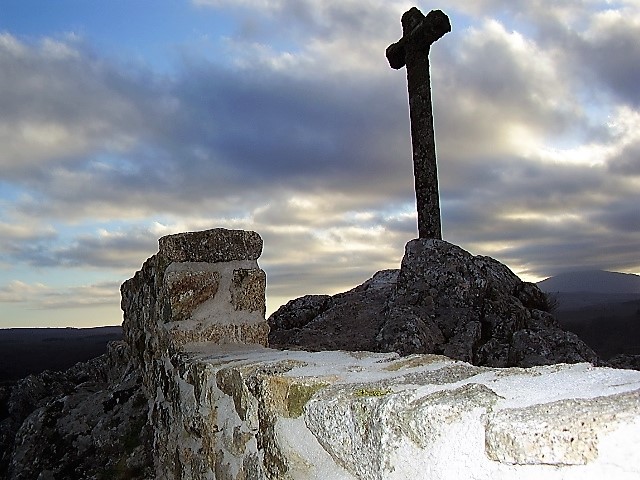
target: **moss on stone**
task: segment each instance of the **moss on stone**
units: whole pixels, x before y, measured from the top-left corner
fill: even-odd
[[[287,411],[292,418],[296,418],[302,415],[304,407],[313,395],[318,391],[328,385],[327,383],[301,384],[294,383],[290,385],[287,394],[286,402],[287,404]]]
[[[378,397],[385,396],[393,391],[389,389],[371,388],[359,388],[352,393],[357,397]]]

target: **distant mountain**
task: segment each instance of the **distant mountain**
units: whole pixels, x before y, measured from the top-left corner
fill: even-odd
[[[567,293],[587,292],[599,294],[635,294],[640,295],[640,277],[639,275],[597,270],[592,270],[590,271],[583,271],[562,273],[537,283],[538,287],[545,292],[554,293],[558,292]]]
[[[556,275],[538,283],[540,289],[550,294],[556,305],[554,313],[562,327],[574,332],[604,359],[608,359],[618,354],[640,355],[640,275],[595,270],[596,271],[570,272]]]
[[[81,361],[86,361],[106,352],[108,342],[122,339],[122,326],[109,326],[90,328],[24,328],[0,329],[0,386],[4,383],[10,384],[27,375],[39,373],[45,370],[62,371]]]

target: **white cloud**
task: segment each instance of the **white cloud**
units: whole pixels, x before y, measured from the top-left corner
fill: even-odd
[[[43,54],[47,57],[62,60],[66,60],[72,58],[80,58],[80,52],[67,43],[49,38],[44,38],[41,47]]]
[[[28,284],[18,280],[14,280],[4,286],[0,286],[0,302],[5,303],[14,303],[25,302],[37,299],[41,296],[50,292],[50,289],[46,286],[40,283],[32,284]]]
[[[8,33],[0,33],[0,52],[4,52],[3,55],[11,55],[17,57],[23,56],[27,51],[26,47],[13,36]]]
[[[252,229],[264,236],[265,250],[261,261],[269,276],[269,294],[277,298],[349,288],[379,269],[398,266],[404,243],[416,235],[405,73],[388,68],[384,48],[401,35],[400,16],[410,2],[200,0],[199,7],[218,9],[238,21],[219,56],[233,55],[218,64],[194,54],[186,56],[170,78],[142,68],[132,71],[88,51],[78,39],[50,39],[29,43],[8,34],[0,35],[0,140],[4,182],[17,192],[0,212],[3,262],[36,265],[42,268],[90,268],[112,273],[133,272],[156,249],[159,235],[217,227]],[[638,13],[631,2],[612,2],[604,11],[597,2],[485,1],[463,2],[448,0],[437,6],[452,16],[453,31],[432,47],[432,79],[445,237],[478,253],[493,255],[535,278],[578,265],[628,270],[637,267],[637,215],[640,147]]]
[[[28,221],[28,219],[21,219],[20,223],[7,223],[0,221],[0,238],[2,238],[4,242],[19,241],[33,241],[37,239],[50,238],[54,238],[56,235],[55,229],[51,226],[42,226]]]
[[[24,175],[31,170],[58,164],[77,164],[80,158],[100,150],[115,150],[126,151],[144,136],[146,124],[136,106],[145,103],[144,87],[127,77],[130,75],[78,51],[74,45],[46,38],[38,44],[28,44],[8,34],[3,34],[0,43],[0,102],[3,106],[3,115],[0,121],[0,142],[3,146],[0,160],[5,176]]]
[[[115,282],[104,282],[96,284],[76,286],[63,288],[48,286],[41,283],[35,283],[29,284],[18,280],[14,280],[4,286],[0,286],[0,303],[28,303],[39,309],[52,309],[86,307],[112,305],[119,303],[119,284]]]

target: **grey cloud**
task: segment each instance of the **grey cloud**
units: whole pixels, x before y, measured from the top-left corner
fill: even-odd
[[[37,267],[61,267],[65,268],[88,267],[123,271],[137,268],[141,262],[155,252],[157,237],[148,230],[132,226],[125,233],[121,232],[97,234],[84,234],[66,241],[58,237],[54,237],[27,241],[13,242],[6,247],[6,255],[12,259],[12,263],[21,262]]]
[[[241,82],[236,74],[205,63],[188,67],[174,84],[158,87],[157,98],[173,98],[175,107],[165,120],[154,120],[138,135],[151,146],[132,148],[125,152],[101,153],[97,156],[126,158],[125,166],[118,164],[113,168],[106,168],[92,156],[77,156],[74,164],[39,172],[23,182],[36,192],[34,200],[18,206],[33,214],[38,210],[63,216],[64,211],[73,216],[110,215],[112,210],[103,206],[131,206],[133,214],[160,208],[168,212],[182,212],[193,208],[193,202],[236,195],[239,187],[267,196],[274,185],[285,185],[290,189],[340,190],[348,187],[354,197],[381,192],[370,187],[380,178],[385,178],[388,196],[403,195],[410,174],[409,151],[405,141],[392,139],[407,136],[397,126],[407,124],[403,102],[391,102],[383,92],[390,86],[378,80],[357,85],[358,79],[334,79],[330,84],[292,78],[283,73],[273,72],[262,76],[246,74]],[[138,88],[130,87],[131,100],[141,116],[155,118],[160,114],[147,105],[147,94],[140,100],[136,95]],[[397,144],[405,144],[402,156],[397,155]],[[400,175],[397,165],[403,165],[405,171]]]
[[[626,175],[636,177],[640,176],[640,139],[639,141],[628,145],[623,148],[619,155],[610,162],[608,166],[611,173],[618,175]]]
[[[90,307],[115,305],[119,303],[119,290],[120,284],[117,282],[101,282],[103,283],[86,286],[73,287],[62,290],[55,290],[37,299],[36,303],[39,308],[47,310],[52,309],[83,308]]]
[[[21,181],[26,176],[35,177],[49,169],[64,165],[79,165],[84,157],[101,150],[124,151],[143,137],[148,121],[136,107],[146,102],[145,94],[147,90],[141,78],[134,79],[132,74],[91,57],[81,46],[60,43],[59,49],[69,52],[63,55],[52,52],[50,46],[25,43],[5,34],[5,41],[0,43],[0,102],[3,106],[3,117],[0,121],[0,134],[3,144],[0,160],[5,178]]]
[[[400,10],[398,5],[405,2],[383,1],[352,1],[346,2],[338,0],[284,0],[263,2],[213,1],[196,1],[201,6],[216,8],[234,7],[241,27],[237,33],[238,37],[251,40],[267,36],[292,35],[306,40],[310,37],[319,37],[323,38],[349,35],[353,32],[366,33],[371,36],[378,35],[388,29],[394,20],[399,22],[399,17],[395,18]]]
[[[262,261],[268,273],[270,294],[293,295],[320,291],[364,280],[377,269],[398,266],[404,243],[415,236],[415,219],[397,212],[412,211],[414,203],[405,74],[387,68],[383,48],[399,36],[399,3],[331,2],[281,2],[268,21],[281,29],[285,20],[306,43],[298,44],[289,69],[258,62],[235,67],[217,65],[198,57],[185,58],[172,77],[156,77],[152,71],[124,72],[122,66],[99,61],[80,48],[75,58],[28,61],[22,67],[27,78],[49,78],[54,90],[35,89],[36,100],[24,107],[15,102],[6,121],[41,118],[59,121],[69,130],[101,120],[95,133],[80,129],[81,144],[39,161],[49,167],[35,171],[13,165],[13,179],[30,192],[31,200],[16,202],[16,218],[55,218],[63,221],[125,220],[130,227],[111,236],[85,235],[62,244],[49,238],[34,238],[12,252],[15,258],[33,265],[134,269],[154,251],[157,234],[136,225],[151,218],[198,219],[198,227],[226,226],[255,229],[266,239]],[[638,204],[636,195],[620,187],[637,169],[637,147],[629,146],[606,167],[555,163],[528,149],[567,138],[616,146],[620,139],[582,107],[586,79],[579,76],[575,61],[596,72],[598,62],[586,63],[587,44],[576,54],[565,49],[582,41],[559,22],[542,25],[540,16],[520,17],[534,33],[544,27],[551,34],[542,41],[540,33],[516,39],[508,29],[470,17],[474,29],[455,30],[432,49],[432,69],[445,237],[539,275],[582,264],[597,268],[632,262],[640,240],[630,205]],[[339,74],[324,62],[328,54],[354,43],[373,49],[381,71],[364,68],[371,52],[357,48],[352,59],[334,58],[348,67]],[[633,85],[617,85],[612,77],[607,83],[620,92],[616,100],[634,99]],[[544,2],[516,2],[529,12],[544,8]],[[527,131],[521,146],[512,128],[520,124]],[[486,17],[505,3],[484,2]],[[254,40],[238,32],[236,46]],[[68,72],[77,72],[79,79],[66,84]],[[460,2],[444,2],[443,7],[464,8]],[[609,109],[598,96],[595,108]],[[252,32],[268,38],[269,30]],[[3,98],[10,96],[11,80]],[[294,17],[284,15],[297,8]]]
[[[614,14],[608,15],[606,21],[601,21],[602,25],[592,25],[591,30],[597,30],[589,35],[583,35],[577,45],[582,68],[591,69],[595,74],[595,78],[600,80],[599,84],[608,87],[609,92],[623,102],[628,102],[636,107],[640,106],[640,91],[638,87],[638,80],[640,76],[640,12],[636,11],[632,13],[623,11],[618,15]]]
[[[261,266],[267,273],[267,295],[288,298],[288,299],[307,294],[334,293],[347,290],[369,278],[377,271],[388,268],[398,268],[403,250],[404,241],[394,242],[394,236],[390,235],[383,244],[378,238],[368,238],[372,242],[379,242],[377,251],[359,251],[345,242],[342,248],[328,251],[324,251],[318,239],[305,235],[298,235],[291,233],[276,235],[262,228],[266,251],[260,261]]]
[[[53,289],[36,300],[38,307],[42,309],[57,309],[80,308],[118,305],[120,298],[119,289],[121,284],[116,281],[106,281],[94,284],[72,287],[60,290],[58,289]]]
[[[81,145],[44,160],[53,168],[26,171],[14,158],[9,160],[21,173],[20,182],[34,193],[30,199],[15,206],[26,213],[72,218],[95,217],[107,219],[119,210],[128,218],[161,209],[166,213],[192,210],[192,203],[238,196],[238,185],[265,198],[276,185],[286,185],[288,189],[338,191],[348,188],[353,199],[363,198],[366,205],[381,191],[372,187],[384,177],[386,194],[394,199],[405,198],[410,178],[410,155],[403,126],[407,126],[405,101],[389,81],[375,78],[332,78],[325,75],[298,77],[285,72],[262,70],[236,72],[201,61],[187,62],[175,81],[148,81],[148,74],[124,75],[112,66],[93,60],[81,49],[69,58],[50,58],[27,45],[22,56],[29,60],[22,66],[24,77],[46,78],[60,90],[35,89],[31,104],[40,115],[49,116],[81,139]],[[110,138],[127,132],[133,144],[119,151],[82,135],[75,126],[91,123],[99,115],[105,127],[94,136]],[[129,168],[97,169],[96,156],[126,157]],[[337,3],[320,15],[333,17]],[[68,82],[68,73],[77,71],[79,79]],[[360,24],[349,22],[355,35]],[[370,8],[362,13],[367,19],[373,14]],[[26,115],[24,106],[14,116]],[[398,165],[404,166],[404,175],[399,174]],[[310,3],[304,8],[318,8]],[[398,156],[398,144],[403,146]]]
[[[590,204],[590,198],[599,197],[614,188],[606,185],[606,177],[603,169],[589,168],[579,165],[567,165],[547,163],[516,157],[480,160],[475,163],[441,164],[443,173],[441,180],[445,210],[450,201],[454,222],[457,217],[468,220],[468,214],[461,213],[466,209],[472,212],[484,222],[490,222],[498,216],[507,213],[530,212],[548,214],[563,212],[569,212],[574,208]],[[456,167],[464,171],[455,171]]]
[[[94,284],[58,289],[42,284],[30,284],[19,281],[13,281],[0,287],[0,302],[7,303],[23,303],[30,302],[40,309],[48,309],[90,307],[108,305],[112,305],[118,302],[119,296],[119,282],[107,281]]]
[[[634,195],[629,195],[622,199],[617,199],[609,204],[606,209],[601,210],[593,217],[594,223],[608,227],[613,232],[618,235],[629,234],[635,236],[637,241],[640,231],[640,213],[637,206],[640,205],[640,192]]]
[[[46,228],[36,224],[29,218],[10,218],[11,223],[6,223],[0,222],[0,238],[2,238],[0,245],[0,258],[4,260],[10,265],[20,261],[24,261],[48,266],[53,264],[48,257],[48,246],[56,242],[58,238],[58,234],[52,227]]]
[[[47,291],[49,290],[45,285],[39,284],[32,285],[19,281],[15,280],[7,284],[0,286],[0,302],[5,303],[18,303],[27,301],[33,297],[37,297]]]
[[[85,235],[78,238],[72,244],[54,250],[54,258],[64,266],[87,266],[114,269],[129,269],[133,265],[140,263],[157,251],[156,240],[151,232],[137,229],[125,233],[102,236],[93,236]]]
[[[604,5],[576,0],[570,0],[562,2],[528,1],[505,2],[499,1],[484,2],[486,8],[496,11],[505,9],[516,19],[533,27],[535,38],[542,46],[561,52],[568,73],[572,76],[571,80],[575,87],[594,95],[601,95],[603,86],[608,93],[621,102],[628,102],[636,106],[640,105],[640,93],[637,87],[637,80],[640,76],[640,13],[637,6],[624,1],[608,2]]]
[[[626,238],[619,241],[612,241],[606,237],[601,237],[592,233],[587,237],[582,237],[574,233],[563,236],[557,236],[552,239],[533,242],[512,248],[508,251],[496,256],[507,263],[523,264],[522,259],[534,259],[526,269],[527,273],[539,276],[551,276],[563,272],[584,269],[601,269],[619,271],[639,268],[640,264],[635,259],[638,245],[637,238]]]
[[[44,227],[41,225],[36,225],[30,224],[26,219],[21,223],[10,223],[0,222],[0,237],[5,243],[18,242],[35,242],[53,239],[56,238],[56,231],[51,227]]]
[[[558,138],[585,128],[585,119],[578,106],[578,100],[569,89],[562,74],[562,68],[548,52],[540,51],[533,45],[513,38],[497,24],[485,23],[482,29],[467,35],[463,33],[449,47],[452,55],[431,66],[437,72],[433,76],[437,141],[443,155],[451,155],[460,159],[471,158],[487,159],[489,163],[497,156],[518,153],[518,135],[526,132],[532,138]],[[530,60],[526,55],[543,57]],[[529,145],[524,144],[519,148],[526,149]]]

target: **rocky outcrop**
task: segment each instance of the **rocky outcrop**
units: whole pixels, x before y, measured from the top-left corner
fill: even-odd
[[[268,320],[271,327],[270,340],[281,348],[303,348],[313,350],[335,347],[350,350],[395,351],[403,355],[415,353],[436,353],[474,364],[498,367],[517,366],[524,367],[556,363],[599,362],[597,355],[573,333],[563,331],[548,310],[547,297],[534,284],[523,282],[504,265],[489,257],[474,256],[459,247],[441,240],[419,239],[408,242],[400,270],[381,271],[362,285],[348,292],[331,297],[305,297],[288,303],[273,314]]]
[[[640,355],[623,354],[619,354],[609,359],[606,363],[607,366],[614,368],[629,369],[640,370]]]
[[[398,270],[385,270],[378,273],[363,284],[347,292],[333,296],[323,295],[309,295],[290,301],[275,312],[268,320],[271,330],[269,337],[269,345],[275,348],[302,348],[310,351],[329,350],[349,350],[378,351],[379,347],[376,337],[383,325],[385,319],[382,313],[389,298],[394,292],[398,274]]]
[[[2,429],[10,425],[14,441],[6,441],[5,470],[9,479],[101,478],[162,479],[400,479],[411,478],[544,479],[637,478],[640,473],[640,372],[597,367],[587,363],[498,368],[501,364],[549,363],[555,359],[592,360],[589,351],[564,333],[544,310],[545,297],[493,259],[473,256],[446,242],[421,240],[408,243],[401,270],[382,271],[357,288],[337,296],[308,296],[289,303],[271,318],[272,339],[301,348],[312,342],[314,350],[370,348],[400,351],[383,353],[338,350],[313,352],[266,348],[269,327],[264,319],[265,276],[256,263],[263,244],[258,234],[220,229],[163,237],[159,250],[121,289],[126,343],[112,344],[108,355],[79,367],[67,377],[45,376],[24,380],[2,399],[18,420],[12,423],[3,416]],[[430,348],[488,366],[480,366],[439,355],[410,353]]]
[[[137,371],[129,368],[128,346],[122,342],[114,342],[109,345],[108,353],[85,363],[80,363],[65,372],[45,372],[27,377],[9,389],[4,405],[4,417],[0,425],[2,461],[0,468],[0,477],[15,480],[72,478],[77,479],[93,478],[136,479],[152,478],[152,460],[149,447],[150,435],[148,424],[148,401],[141,388],[141,378]]]
[[[640,439],[640,372],[596,368],[589,364],[540,366],[531,369],[482,367],[440,356],[338,351],[311,352],[267,349],[247,334],[246,345],[227,342],[168,342],[169,348],[139,357],[146,362],[145,388],[150,398],[156,478],[288,479],[499,478],[633,478],[638,472],[626,462],[638,462],[634,443]],[[530,353],[516,342],[534,332],[551,345],[553,337],[567,338],[543,310],[545,297],[531,285],[523,283],[505,267],[488,258],[473,256],[444,241],[411,241],[400,271],[384,271],[347,293],[335,296],[307,296],[290,303],[270,319],[273,339],[296,339],[296,346],[321,350],[360,347],[380,348],[382,342],[402,342],[402,327],[414,319],[417,331],[405,338],[422,349],[420,333],[431,328],[441,350],[479,352],[492,339],[507,346],[510,352],[525,352],[514,364],[546,353],[539,345]],[[164,336],[184,320],[156,315],[155,323],[149,314],[166,290],[165,279],[144,282],[155,289],[128,291],[132,298],[151,298],[155,301],[123,302],[126,318],[150,318],[144,326]],[[171,309],[172,314],[182,318],[182,309]],[[476,323],[480,336],[470,335]]]
[[[0,390],[0,448],[0,476],[11,479],[100,478],[128,479],[161,478],[152,473],[153,456],[165,442],[162,431],[169,382],[176,374],[184,347],[195,342],[267,344],[268,326],[264,318],[266,276],[256,263],[262,249],[262,239],[254,232],[216,229],[162,237],[159,241],[159,252],[145,262],[141,270],[121,287],[125,342],[111,344],[108,354],[64,372],[47,372],[26,378],[13,387]]]
[[[236,230],[214,229],[167,236],[160,239],[158,253],[147,260],[139,271],[121,287],[125,337],[131,348],[135,368],[141,372],[143,387],[150,401],[150,421],[152,432],[152,453],[156,461],[157,478],[182,478],[179,473],[182,460],[179,452],[184,448],[204,454],[202,442],[209,441],[207,431],[216,425],[212,418],[202,423],[190,425],[191,432],[185,437],[181,432],[177,438],[175,425],[190,409],[182,410],[181,399],[189,385],[175,381],[185,369],[183,361],[187,349],[200,343],[234,346],[248,344],[267,345],[269,327],[264,317],[266,276],[256,263],[262,251],[262,239],[257,233]],[[206,383],[212,380],[201,372],[193,371],[199,381]],[[182,446],[178,447],[168,439],[173,439]],[[196,461],[207,461],[206,457]]]

